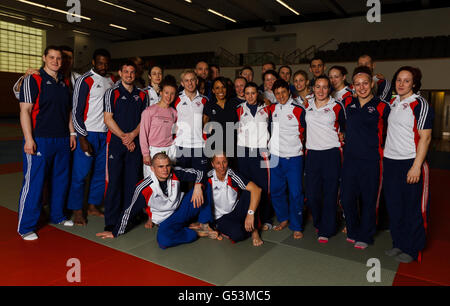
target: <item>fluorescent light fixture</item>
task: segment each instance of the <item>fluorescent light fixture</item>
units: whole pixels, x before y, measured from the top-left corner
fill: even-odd
[[[288,5],[284,2],[281,0],[276,0],[278,3],[282,5],[286,8],[293,12],[294,14],[299,15],[301,14],[295,10]]]
[[[88,35],[89,37],[90,33],[89,33],[76,30],[73,30],[73,32],[85,35]]]
[[[136,13],[136,11],[125,7],[123,6],[118,5],[107,1],[102,0],[98,0],[98,1],[109,5],[114,6],[121,9],[132,12],[132,13]]]
[[[22,20],[26,20],[26,18],[24,16],[20,15],[16,15],[5,13],[1,13],[0,11],[0,16],[3,16],[16,19]]]
[[[109,24],[109,26],[124,30],[128,30],[126,29],[128,28],[124,27],[117,25],[113,24]]]
[[[47,23],[37,19],[32,19],[31,21],[34,23],[43,25],[51,27],[54,27],[54,25],[50,24]]]
[[[91,20],[91,18],[76,14],[72,13],[70,13],[67,11],[62,10],[48,6],[33,2],[25,0],[16,0],[19,2],[35,6],[49,10],[61,13],[67,15],[69,15],[81,18],[81,19],[90,20]]]
[[[212,13],[218,16],[233,22],[236,23],[237,21],[220,13],[214,10],[210,9],[208,9],[208,12]]]
[[[171,24],[171,22],[165,20],[155,17],[153,19],[158,21],[161,22],[168,24]]]

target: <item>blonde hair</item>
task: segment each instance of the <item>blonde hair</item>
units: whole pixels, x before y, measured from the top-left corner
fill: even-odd
[[[185,69],[180,75],[181,80],[183,80],[185,76],[185,75],[189,74],[193,74],[195,77],[196,80],[197,78],[197,76],[194,70],[192,69]]]

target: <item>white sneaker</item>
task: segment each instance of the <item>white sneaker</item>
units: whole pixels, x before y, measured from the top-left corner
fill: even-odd
[[[61,225],[65,226],[70,227],[74,226],[74,222],[71,220],[66,220],[62,221],[58,224]]]
[[[21,236],[23,240],[30,241],[37,240],[38,238],[37,234],[34,232],[29,232],[29,233],[22,235]]]

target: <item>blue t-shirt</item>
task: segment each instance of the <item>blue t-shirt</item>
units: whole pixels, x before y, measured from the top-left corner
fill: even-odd
[[[25,103],[32,103],[33,107],[31,115],[32,123],[32,131],[34,137],[69,137],[69,119],[72,106],[70,92],[68,87],[65,83],[61,74],[58,74],[57,81],[41,68],[38,74],[34,74],[27,76],[24,80],[20,90],[20,97],[19,101]]]

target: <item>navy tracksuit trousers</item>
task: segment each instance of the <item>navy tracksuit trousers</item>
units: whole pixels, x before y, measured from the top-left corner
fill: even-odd
[[[112,231],[117,222],[124,206],[131,202],[137,184],[142,178],[142,156],[138,140],[135,139],[135,151],[129,152],[125,146],[118,139],[112,138],[107,147],[107,184],[104,202],[105,231]]]
[[[429,174],[429,169],[426,161],[422,166],[421,180],[415,184],[408,184],[406,180],[407,174],[414,162],[414,159],[402,160],[396,160],[385,158],[383,160],[383,186],[390,223],[390,230],[393,242],[393,247],[401,250],[415,259],[420,259],[420,251],[425,247],[426,239],[428,196]]]
[[[305,188],[306,202],[312,213],[314,225],[318,231],[318,236],[326,237],[330,237],[334,235],[336,231],[337,223],[336,219],[338,200],[338,191],[341,172],[341,151],[338,147],[327,150],[307,150],[305,158]]]
[[[345,153],[342,171],[341,188],[341,203],[343,207],[346,222],[347,232],[347,237],[358,242],[364,242],[371,245],[374,241],[373,237],[376,232],[376,221],[381,181],[380,168],[380,160],[370,160],[358,158]]]
[[[238,147],[237,151],[238,157],[238,170],[242,175],[253,182],[262,189],[261,198],[258,210],[258,215],[261,223],[272,223],[274,212],[270,199],[270,189],[269,185],[270,177],[270,162],[268,156],[261,150],[265,149],[252,149],[245,147]]]
[[[228,214],[224,215],[215,221],[215,226],[218,231],[223,234],[229,237],[233,242],[237,242],[245,240],[251,236],[252,232],[247,232],[245,228],[245,221],[249,207],[250,203],[250,193],[247,191],[242,191],[240,198],[233,211]],[[208,185],[207,194],[209,191],[208,197],[212,197],[212,193],[210,185]],[[255,218],[254,226],[257,228],[257,219]]]

